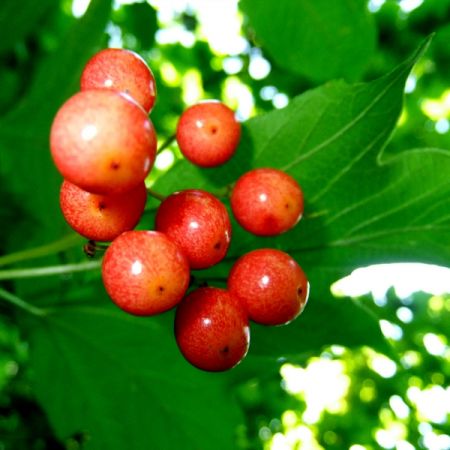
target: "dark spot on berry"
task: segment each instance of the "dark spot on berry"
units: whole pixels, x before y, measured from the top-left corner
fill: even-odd
[[[218,132],[218,128],[216,126],[212,126],[211,128],[211,132],[212,134],[216,134]]]
[[[165,288],[163,286],[160,286],[159,285],[158,290],[160,293],[164,292]]]
[[[111,169],[116,170],[118,170],[120,168],[120,164],[118,162],[112,161],[110,165]]]
[[[290,206],[287,202],[285,205],[285,209],[289,209]]]
[[[218,242],[214,245],[214,249],[217,250],[219,250],[221,248],[221,244],[222,243]]]
[[[102,201],[100,201],[98,205],[99,210],[101,211],[105,209],[106,209],[106,204]]]
[[[223,355],[227,355],[229,352],[229,348],[230,347],[227,346],[223,347],[220,351]]]
[[[300,297],[303,293],[303,288],[301,287],[299,287],[297,291],[297,293]]]

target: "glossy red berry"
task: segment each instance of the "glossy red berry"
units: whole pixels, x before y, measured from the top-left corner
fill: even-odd
[[[122,233],[133,229],[138,223],[146,205],[147,191],[143,182],[138,186],[125,194],[109,195],[103,195],[93,194],[83,190],[70,182],[64,181],[61,186],[60,195],[60,206],[64,217],[67,222],[76,232],[90,240],[99,241],[111,241]]]
[[[137,103],[119,93],[106,90],[91,90],[77,93],[66,102],[57,113],[52,125],[50,137],[51,152],[55,163],[64,178],[86,191],[99,194],[114,194],[129,191],[143,182],[153,165],[156,153],[156,137],[154,129],[145,112]]]
[[[266,325],[280,325],[288,323],[297,317],[302,311],[307,301],[309,292],[309,285],[305,273],[293,258],[285,252],[274,249],[259,249],[250,252],[240,257],[233,266],[230,272],[228,280],[228,290],[239,299],[244,306],[250,319],[255,322]]]
[[[204,269],[218,263],[226,254],[231,240],[231,225],[227,210],[223,204],[214,196],[206,191],[198,190],[184,190],[171,195],[162,202],[156,214],[155,225],[157,230],[165,233],[176,243],[186,256],[192,269]]]
[[[240,124],[236,119],[233,111],[224,104],[217,101],[204,101],[188,108],[181,116],[177,127],[176,136],[179,147],[184,156],[194,164],[203,167],[214,167],[225,163],[232,157],[236,150],[239,143],[241,132],[241,128]]]
[[[193,291],[181,302],[177,308],[175,319],[175,337],[181,352],[188,361],[198,368],[208,371],[222,371],[232,368],[242,360],[248,351],[250,336],[247,316],[237,299],[226,290],[212,287],[205,287]]]
[[[102,50],[94,55],[87,63],[82,73],[81,80],[81,90],[102,89],[106,89],[125,93],[129,95],[144,108],[147,113],[151,110],[154,104],[156,96],[156,86],[154,76],[151,70],[141,56],[129,50],[112,48]]]
[[[154,315],[170,309],[180,302],[187,290],[190,278],[189,266],[183,254],[173,242],[162,233],[154,231],[129,231],[122,234],[114,240],[105,253],[102,265],[102,279],[107,292],[115,304],[125,311],[135,315]]]
[[[270,168],[262,168],[249,171],[240,177],[234,186],[231,197],[231,206],[234,217],[244,229],[256,235],[265,236],[273,236],[287,231],[297,224],[303,213],[304,203],[302,190],[296,180],[281,170]]]

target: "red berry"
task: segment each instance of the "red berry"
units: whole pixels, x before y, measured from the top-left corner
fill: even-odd
[[[102,89],[106,89],[121,92],[128,94],[137,102],[142,106],[147,113],[151,110],[154,104],[156,95],[156,86],[153,74],[144,60],[137,54],[129,50],[112,48],[108,48],[96,53],[87,63],[82,73],[81,80],[81,90]]]
[[[107,196],[90,193],[67,181],[63,181],[60,192],[60,206],[64,217],[67,222],[75,231],[88,239],[96,241],[111,241],[122,233],[133,229],[139,221],[145,207],[147,195],[145,184],[142,183],[132,190],[124,194],[112,195]]]
[[[309,284],[303,271],[293,258],[286,253],[275,249],[259,249],[250,252],[240,257],[233,266],[230,272],[228,280],[228,290],[239,299],[245,307],[250,319],[258,323],[266,325],[280,325],[288,323],[297,317],[302,311],[307,301],[309,290]]]
[[[55,163],[64,178],[86,191],[101,194],[123,193],[132,189],[142,183],[152,167],[156,153],[156,135],[152,125],[143,109],[130,99],[118,93],[106,90],[92,90],[77,93],[64,104],[57,113],[52,125],[50,139],[51,151]]]
[[[227,210],[223,204],[214,196],[206,191],[198,190],[184,190],[171,195],[162,202],[157,212],[155,221],[156,229],[167,234],[180,248],[186,256],[192,269],[203,269],[211,266],[223,259],[229,247],[231,235],[231,225]]]
[[[107,292],[115,304],[125,311],[137,315],[154,315],[170,309],[180,302],[187,290],[190,278],[189,266],[183,254],[173,242],[162,233],[154,231],[129,231],[122,234],[114,240],[105,253],[102,265],[102,278]]]
[[[223,164],[231,158],[235,152],[240,139],[241,129],[240,123],[236,119],[232,110],[222,103],[217,101],[205,101],[190,107],[182,114],[177,127],[176,136],[179,147],[184,156],[194,164],[203,167],[213,167]]]
[[[250,336],[247,316],[239,302],[227,290],[210,287],[205,287],[193,291],[181,302],[177,308],[175,319],[175,335],[177,343],[184,357],[192,364],[198,368],[208,371],[222,371],[232,368],[242,360],[248,351]]]
[[[236,183],[231,196],[231,208],[236,219],[243,228],[256,235],[265,236],[272,236],[288,231],[299,221],[302,215],[304,204],[302,191],[299,185],[291,176],[280,170],[269,168],[261,168],[249,171],[240,177]]]

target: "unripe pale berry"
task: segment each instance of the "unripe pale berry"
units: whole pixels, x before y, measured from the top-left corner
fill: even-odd
[[[154,231],[129,231],[122,234],[114,240],[105,253],[102,265],[102,279],[107,292],[115,304],[125,311],[135,315],[145,316],[158,314],[170,309],[180,302],[187,290],[190,278],[189,265],[184,255],[172,241],[162,233]]]
[[[233,111],[224,104],[217,101],[204,101],[188,108],[181,116],[177,127],[176,136],[179,147],[184,156],[194,164],[203,167],[214,167],[225,163],[232,157],[236,150],[239,143],[241,132],[241,128],[240,124],[236,119]]]
[[[192,269],[203,269],[218,263],[226,254],[231,240],[231,226],[227,210],[223,204],[214,196],[206,191],[198,190],[184,190],[171,195],[162,202],[157,212],[155,222],[157,230],[165,233],[176,243],[186,256]]]
[[[231,368],[238,364],[245,356],[248,350],[250,338],[248,320],[245,312],[237,299],[226,290],[212,287],[205,287],[193,291],[181,302],[177,308],[175,320],[175,335],[177,343],[184,357],[192,364],[198,368],[208,371],[223,371]]]
[[[228,280],[228,290],[237,297],[244,306],[250,319],[255,322],[266,325],[281,325],[286,324],[296,318],[303,310],[307,301],[309,292],[309,285],[305,273],[293,258],[285,252],[274,249],[258,249],[242,255],[235,263],[230,272]]]
[[[102,89],[107,89],[128,94],[138,103],[140,104],[147,113],[150,112],[154,104],[156,96],[156,86],[153,74],[148,66],[141,56],[129,50],[113,48],[108,48],[96,53],[87,63],[82,73],[81,80],[81,90]]]
[[[89,192],[100,194],[114,194],[129,191],[143,182],[153,165],[156,153],[156,137],[154,129],[144,110],[130,98],[116,92],[105,90],[90,90],[74,94],[57,112],[52,125],[50,137],[51,153],[57,168],[65,179]]]
[[[99,241],[111,241],[122,233],[133,229],[138,223],[146,205],[147,191],[143,182],[135,188],[123,194],[111,195],[100,195],[90,193],[65,180],[61,185],[60,196],[60,206],[64,217],[67,222],[76,232],[90,240]]]
[[[231,197],[231,206],[233,214],[240,225],[246,230],[256,235],[265,236],[273,236],[287,231],[297,224],[303,213],[304,203],[302,190],[296,180],[281,170],[270,168],[259,168],[247,172],[239,178],[233,189]]]

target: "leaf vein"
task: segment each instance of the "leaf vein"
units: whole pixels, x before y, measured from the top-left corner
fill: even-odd
[[[389,90],[398,80],[402,76],[403,72],[399,72],[399,74],[393,78],[391,82],[386,84],[386,85],[363,110],[344,126],[342,127],[331,136],[306,153],[300,155],[291,162],[283,167],[282,170],[288,170],[302,161],[310,157],[335,141],[356,125],[384,96]]]

